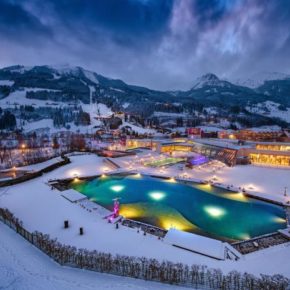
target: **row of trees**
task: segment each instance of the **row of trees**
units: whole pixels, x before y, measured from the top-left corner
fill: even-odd
[[[281,275],[268,276],[263,274],[259,277],[246,273],[242,274],[236,271],[233,271],[224,275],[220,269],[211,269],[203,265],[194,265],[190,266],[180,263],[174,263],[167,261],[160,262],[155,259],[142,258],[119,255],[113,255],[96,251],[89,251],[85,249],[78,249],[72,246],[64,245],[59,242],[55,239],[52,239],[47,235],[37,232],[30,234],[22,227],[22,223],[17,219],[6,209],[0,209],[0,217],[8,224],[27,239],[60,264],[65,265],[123,276],[179,285],[190,286],[196,288],[203,287],[207,289],[242,290],[256,290],[260,289],[267,290],[286,290],[289,285],[289,280]]]
[[[86,112],[84,112],[81,106],[80,106],[76,108],[66,107],[62,108],[58,108],[53,111],[51,116],[53,120],[54,127],[65,127],[67,123],[72,122],[74,122],[76,126],[81,125],[83,126],[90,125],[91,121],[90,120],[90,115]]]
[[[3,114],[1,109],[0,114],[0,130],[10,129],[9,130],[16,128],[16,119],[14,114],[13,114],[9,111],[4,111],[4,113]]]

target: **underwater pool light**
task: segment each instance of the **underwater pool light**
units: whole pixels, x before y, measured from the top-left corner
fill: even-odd
[[[162,192],[152,192],[149,194],[151,198],[157,201],[163,199],[165,196],[166,195]]]
[[[225,210],[219,207],[211,206],[207,206],[204,208],[207,213],[211,216],[217,218],[223,216],[225,214]]]
[[[113,185],[115,186],[111,186],[110,189],[116,192],[119,192],[123,190],[124,188],[124,186],[120,185]]]

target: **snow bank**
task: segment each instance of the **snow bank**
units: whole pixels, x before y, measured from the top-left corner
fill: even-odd
[[[1,234],[0,245],[0,289],[43,290],[53,289],[56,290],[77,290],[81,289],[92,290],[125,290],[129,289],[144,290],[154,289],[155,290],[173,290],[177,287],[154,282],[122,277],[106,274],[60,266],[49,258],[43,253],[34,247],[6,226],[0,222],[0,230]],[[189,289],[183,287],[178,287],[178,289],[182,290]]]

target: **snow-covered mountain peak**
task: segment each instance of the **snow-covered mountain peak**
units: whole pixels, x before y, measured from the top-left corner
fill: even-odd
[[[219,79],[215,74],[211,73],[208,73],[196,79],[192,88],[192,90],[199,89],[206,87],[216,87],[216,86],[220,87],[224,87],[229,85],[229,83],[225,81]]]
[[[208,73],[203,75],[200,77],[201,80],[206,81],[216,81],[220,79],[214,74],[212,73]]]

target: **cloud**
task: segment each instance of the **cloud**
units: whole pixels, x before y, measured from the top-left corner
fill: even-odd
[[[39,20],[39,19],[27,11],[26,11],[20,6],[12,2],[4,0],[0,0],[0,31],[1,37],[17,42],[17,41],[26,42],[30,41],[30,37],[42,35],[42,36],[47,38],[52,36],[50,29],[44,26]]]
[[[289,54],[290,48],[290,4],[288,0],[265,1],[261,0],[134,0],[53,0],[49,1],[33,0],[0,0],[0,67],[17,63],[30,65],[39,64],[59,64],[66,63],[83,66],[108,76],[120,78],[127,82],[162,89],[186,88],[191,86],[192,81],[202,73],[213,72],[221,76],[229,78],[248,76],[250,72],[273,71],[289,72],[290,62]]]

